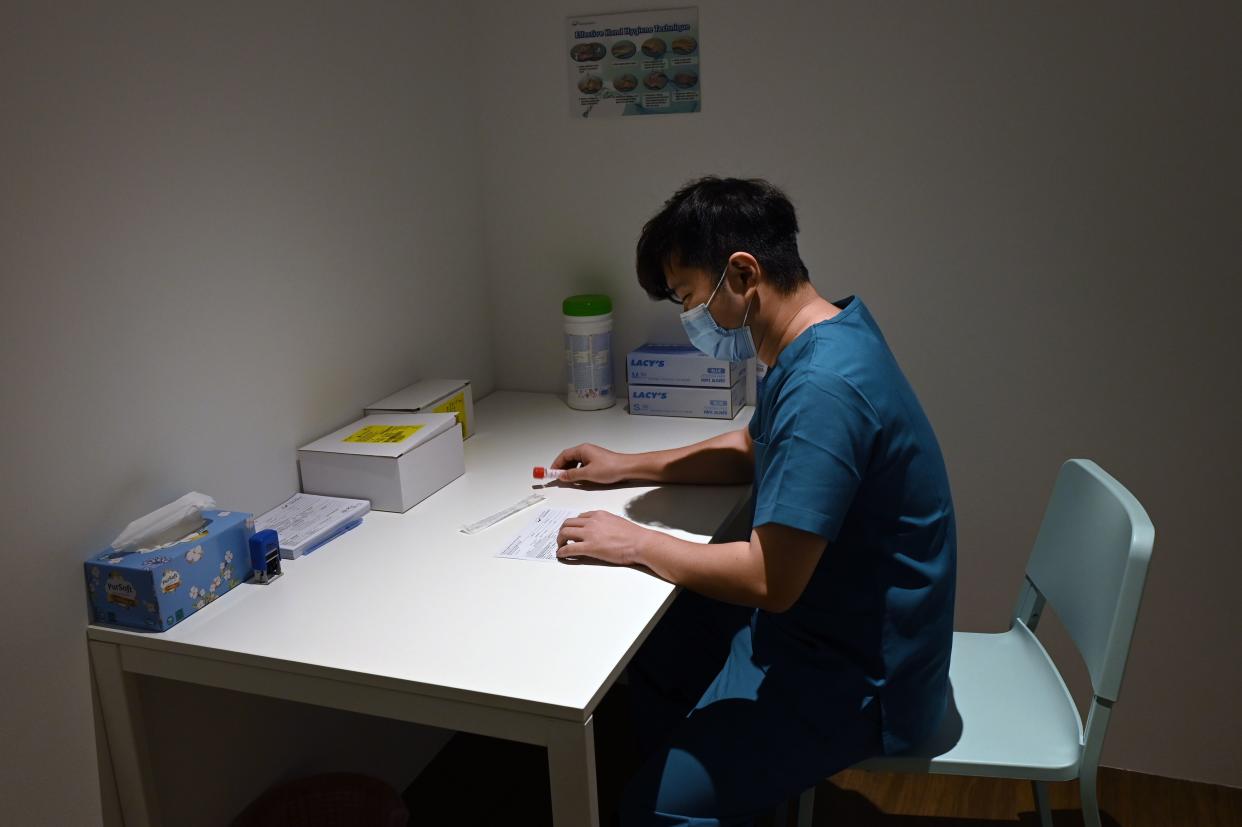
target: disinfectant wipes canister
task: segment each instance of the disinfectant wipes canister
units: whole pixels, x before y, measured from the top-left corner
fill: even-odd
[[[596,410],[611,407],[616,402],[613,389],[611,352],[612,320],[612,306],[609,296],[595,294],[574,295],[563,300],[564,338],[567,373],[567,403],[572,408],[583,410]]]

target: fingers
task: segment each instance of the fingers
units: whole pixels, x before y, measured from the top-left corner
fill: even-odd
[[[578,464],[582,458],[584,445],[580,444],[561,451],[554,460],[550,467],[560,470],[568,469]]]
[[[583,542],[575,542],[570,544],[558,545],[557,552],[558,559],[567,559],[592,556],[590,554],[590,544]]]
[[[585,538],[585,527],[581,521],[567,520],[560,529],[557,536],[557,541],[558,550],[571,542],[582,542]]]
[[[575,517],[569,517],[562,522],[562,529],[565,528],[581,529],[587,526],[589,520],[598,514],[607,512],[589,511],[581,513]]]
[[[565,539],[571,539],[577,541],[584,539],[584,533],[588,526],[588,520],[598,512],[591,511],[582,513],[576,517],[570,517],[563,521],[558,532],[558,545],[564,545]]]
[[[594,510],[581,513],[575,517],[570,517],[562,522],[556,539],[558,559],[591,558],[614,564],[625,564],[614,552],[615,538],[609,530],[611,524],[609,519],[619,519],[607,511]]]
[[[587,536],[589,532],[589,518],[597,512],[592,511],[581,514],[577,517],[567,518],[562,524],[557,536],[557,558],[577,557],[587,555]]]
[[[561,451],[553,461],[550,467],[564,472],[559,481],[568,483],[581,480],[585,469],[579,466],[579,462],[584,462],[583,456],[585,445],[579,445]]]

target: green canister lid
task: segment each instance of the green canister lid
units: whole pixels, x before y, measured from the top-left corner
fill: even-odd
[[[611,313],[612,309],[611,299],[606,295],[600,294],[583,294],[568,297],[563,302],[562,309],[565,316],[585,317],[601,315]]]

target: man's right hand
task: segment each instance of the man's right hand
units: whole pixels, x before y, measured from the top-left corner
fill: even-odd
[[[585,482],[603,484],[612,484],[623,481],[629,478],[631,455],[611,451],[594,444],[581,444],[562,451],[552,463],[551,468],[567,471],[560,479],[566,482]]]

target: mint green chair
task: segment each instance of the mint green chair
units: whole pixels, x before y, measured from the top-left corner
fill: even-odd
[[[1079,779],[1084,822],[1087,827],[1100,827],[1095,776],[1110,714],[1119,694],[1154,541],[1154,527],[1141,505],[1123,486],[1090,460],[1071,459],[1061,467],[1029,561],[1010,630],[997,634],[954,633],[950,673],[952,695],[949,713],[939,733],[914,753],[870,759],[857,767],[870,770],[1030,779],[1042,827],[1052,827],[1046,782]],[[1085,729],[1062,677],[1034,633],[1045,605],[1053,606],[1082,657],[1089,672],[1093,693]],[[813,787],[798,800],[798,827],[810,827],[815,795]]]

